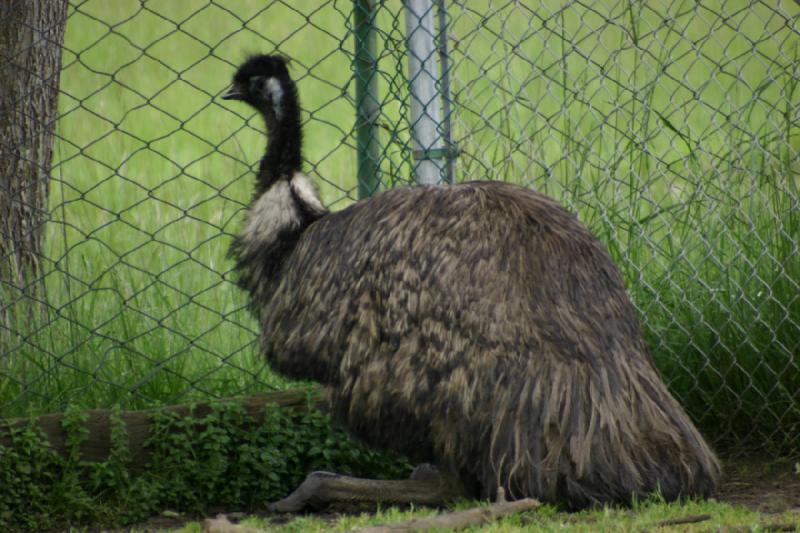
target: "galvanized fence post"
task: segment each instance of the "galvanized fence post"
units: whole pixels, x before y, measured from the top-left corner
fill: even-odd
[[[447,148],[442,133],[442,126],[439,88],[437,83],[440,75],[438,56],[435,41],[436,30],[434,25],[432,0],[405,0],[406,22],[406,36],[409,71],[411,121],[412,139],[414,158],[417,162],[414,167],[414,180],[421,185],[432,185],[440,183],[446,175]]]

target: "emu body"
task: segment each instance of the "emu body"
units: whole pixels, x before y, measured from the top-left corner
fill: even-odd
[[[252,307],[260,321],[262,351],[276,370],[291,377],[315,379],[331,387],[334,417],[365,442],[443,466],[485,497],[493,497],[499,486],[512,498],[533,497],[577,508],[595,503],[626,502],[659,491],[665,499],[710,494],[720,471],[712,451],[663,383],[651,359],[619,273],[601,243],[572,215],[552,200],[531,190],[505,183],[475,182],[447,187],[420,187],[389,190],[338,212],[327,213],[297,164],[276,177],[266,174],[271,146],[267,151],[245,227],[233,247],[242,286],[251,293]],[[270,146],[281,140],[281,122],[289,120],[297,102],[284,99],[296,93],[290,79],[279,69],[280,92],[265,82],[257,84],[267,103],[260,107],[270,131]],[[274,98],[279,93],[281,118],[276,116]]]

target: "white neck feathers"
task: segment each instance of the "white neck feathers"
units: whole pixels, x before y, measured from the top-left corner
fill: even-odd
[[[253,203],[247,212],[245,225],[239,237],[245,254],[251,254],[272,246],[283,236],[293,234],[303,229],[303,225],[308,223],[308,215],[318,218],[328,213],[309,178],[301,173],[295,173],[290,180],[280,180],[276,182],[257,199]]]

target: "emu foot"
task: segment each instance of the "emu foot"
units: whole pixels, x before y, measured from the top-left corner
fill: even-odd
[[[413,504],[429,506],[439,506],[470,496],[457,477],[443,473],[430,465],[419,465],[407,480],[379,480],[358,478],[326,472],[311,472],[297,489],[285,498],[267,506],[270,512],[298,512],[307,507],[320,508],[333,504],[359,505],[370,504]]]

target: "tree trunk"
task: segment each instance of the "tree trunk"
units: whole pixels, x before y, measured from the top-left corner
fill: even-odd
[[[8,317],[9,309],[23,299],[36,297],[41,257],[43,227],[48,218],[48,190],[61,63],[61,55],[68,4],[67,0],[0,0],[0,327]]]

